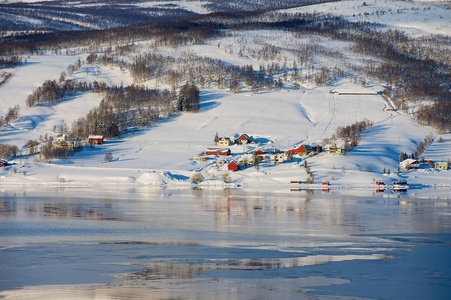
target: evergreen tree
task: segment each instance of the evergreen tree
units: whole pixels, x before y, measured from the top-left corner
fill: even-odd
[[[217,144],[218,144],[219,140],[219,136],[217,132],[216,133],[214,139],[214,143]]]
[[[398,160],[400,162],[405,161],[403,160],[407,159],[407,154],[405,152],[401,152]]]

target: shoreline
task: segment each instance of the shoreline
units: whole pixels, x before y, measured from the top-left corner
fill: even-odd
[[[408,190],[435,189],[451,189],[451,184],[432,184],[428,183],[422,184],[409,184],[405,186],[387,185],[382,186],[373,184],[363,185],[365,184],[350,184],[346,185],[340,184],[331,184],[327,185],[317,184],[307,184],[273,183],[269,184],[265,182],[263,187],[262,184],[245,182],[241,184],[214,182],[207,182],[198,184],[186,182],[176,183],[140,183],[132,182],[126,183],[122,182],[102,183],[65,182],[13,182],[0,182],[0,187],[18,186],[33,187],[69,187],[78,188],[101,187],[110,187],[114,186],[123,187],[148,187],[156,189],[178,189],[176,190],[185,189],[189,190],[196,189],[229,189],[244,190],[258,188],[262,190],[266,190],[274,188],[278,188],[297,189],[302,191],[307,190],[322,190],[326,189],[331,190]]]

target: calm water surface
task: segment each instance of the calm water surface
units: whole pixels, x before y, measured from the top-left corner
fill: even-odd
[[[161,190],[142,187],[130,189],[110,188],[22,188],[0,190],[0,295],[16,299],[76,299],[91,298],[113,299],[130,298],[143,299],[335,299],[339,298],[404,299],[451,299],[451,202],[442,191],[437,197],[432,192],[397,194],[377,194],[367,191],[341,193],[337,192],[306,191],[296,192],[281,191],[269,192],[179,190]]]

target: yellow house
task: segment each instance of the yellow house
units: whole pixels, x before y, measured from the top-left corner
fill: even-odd
[[[230,138],[220,138],[218,142],[218,145],[221,146],[229,146],[231,145],[231,141]]]
[[[448,163],[446,162],[436,162],[435,165],[435,169],[442,170],[448,170]]]
[[[194,161],[206,161],[209,159],[205,156],[201,156],[197,157],[194,157]]]
[[[283,163],[284,161],[284,155],[282,153],[278,153],[274,155],[274,163]]]
[[[71,150],[73,150],[75,146],[75,143],[72,141],[67,140],[67,135],[63,134],[58,134],[56,138],[55,142],[53,142],[53,147],[58,148],[65,148]]]
[[[338,154],[342,153],[342,148],[335,146],[331,146],[327,148],[324,150],[328,153],[340,153]]]
[[[58,142],[62,142],[67,141],[67,135],[65,134],[58,134],[56,138],[57,143]]]

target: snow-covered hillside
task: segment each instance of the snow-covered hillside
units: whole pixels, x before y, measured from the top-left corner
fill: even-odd
[[[359,0],[351,0],[345,1],[333,2],[303,7],[296,9],[285,10],[288,13],[307,12],[312,13],[326,13],[338,16],[342,16],[351,21],[360,21],[380,24],[387,29],[395,29],[403,31],[415,37],[431,34],[440,34],[449,36],[451,31],[451,26],[449,20],[451,20],[451,11],[449,1],[421,0],[408,1],[374,0],[363,1]]]
[[[434,141],[423,154],[423,158],[438,161],[451,160],[451,134],[437,134],[433,128],[421,126],[408,114],[393,110],[393,104],[379,93],[385,88],[384,83],[371,80],[362,81],[363,76],[355,71],[363,61],[373,58],[351,52],[349,43],[313,36],[296,37],[284,31],[253,30],[232,32],[222,38],[211,40],[202,45],[190,44],[177,48],[154,47],[157,51],[176,58],[189,55],[219,59],[226,65],[243,66],[251,65],[257,70],[259,66],[294,60],[294,48],[312,45],[322,50],[318,53],[309,53],[308,61],[319,70],[324,65],[345,69],[343,78],[319,86],[308,80],[301,81],[299,90],[295,86],[291,69],[282,89],[253,92],[247,88],[236,94],[209,86],[201,89],[201,107],[199,113],[186,113],[166,118],[147,129],[142,129],[122,135],[120,139],[109,140],[92,148],[88,147],[64,160],[55,160],[50,164],[40,161],[37,155],[29,155],[25,146],[28,140],[37,140],[46,135],[56,136],[61,125],[71,123],[99,104],[102,96],[90,92],[79,93],[53,106],[39,105],[27,109],[25,102],[28,95],[46,80],[57,79],[67,66],[80,59],[84,61],[89,53],[73,55],[50,54],[29,57],[26,64],[7,71],[13,74],[0,88],[0,115],[4,116],[9,108],[19,104],[21,110],[18,119],[0,130],[0,142],[19,146],[22,155],[8,161],[13,165],[0,169],[0,184],[68,184],[73,185],[100,184],[191,186],[191,177],[198,171],[206,179],[199,185],[224,187],[224,173],[230,177],[229,186],[252,187],[290,186],[291,181],[306,181],[307,177],[304,166],[305,160],[316,178],[312,187],[318,187],[322,180],[330,181],[331,187],[374,187],[374,180],[406,179],[409,184],[447,187],[451,186],[451,170],[439,171],[423,166],[419,169],[395,174],[399,164],[398,159],[401,152],[412,153],[428,134],[434,135]],[[325,12],[362,20],[384,24],[387,29],[404,29],[413,36],[429,33],[450,35],[449,12],[438,3],[407,1],[366,1],[366,6],[362,6],[362,1],[344,1],[288,10],[292,13],[308,11]],[[259,149],[279,149],[285,151],[302,144],[343,144],[343,140],[327,141],[339,126],[347,126],[365,119],[375,122],[373,127],[363,132],[360,143],[346,155],[322,153],[309,157],[295,156],[293,161],[275,165],[269,154],[258,167],[248,167],[232,173],[227,171],[227,162],[250,156],[251,151]],[[92,82],[96,80],[105,82],[109,85],[129,85],[135,82],[127,69],[95,63],[85,65],[67,78]],[[226,164],[219,167],[216,156],[203,161],[194,161],[210,147],[215,147],[213,140],[216,133],[221,137],[235,138],[244,133],[254,137],[255,143],[247,146],[230,145],[232,156],[224,158]],[[270,58],[262,58],[256,53],[269,45],[277,48],[280,53]],[[147,52],[152,42],[139,41],[136,52],[124,58],[131,61],[134,54]],[[152,79],[142,83],[147,86],[162,88],[169,87]],[[300,68],[306,79],[312,71],[309,67]],[[107,152],[113,155],[112,161],[104,162]],[[201,5],[201,1],[188,3]]]

